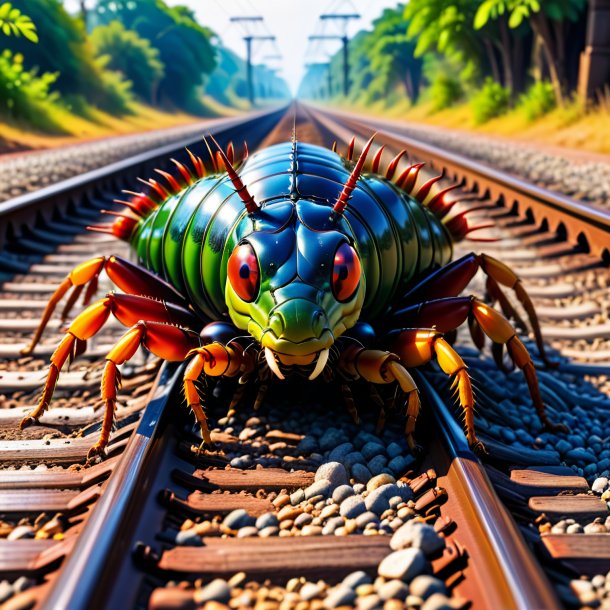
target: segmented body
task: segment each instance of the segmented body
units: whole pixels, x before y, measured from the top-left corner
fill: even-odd
[[[189,298],[192,305],[207,319],[216,320],[226,315],[225,291],[228,258],[242,236],[254,230],[264,230],[270,216],[280,224],[293,223],[294,231],[276,244],[273,254],[278,267],[275,275],[284,275],[287,284],[298,273],[297,269],[281,269],[293,265],[291,254],[298,247],[300,225],[307,224],[307,215],[327,218],[350,174],[349,162],[325,148],[299,142],[278,144],[251,156],[239,170],[240,176],[263,212],[251,219],[227,174],[204,177],[164,201],[148,216],[140,221],[131,238],[131,243],[140,263],[161,276]],[[452,255],[452,237],[441,221],[419,201],[380,175],[369,173],[361,176],[343,216],[361,261],[367,289],[361,318],[371,322],[388,309],[396,296],[403,295],[413,278],[449,262]],[[306,246],[314,250],[320,246],[313,238]]]

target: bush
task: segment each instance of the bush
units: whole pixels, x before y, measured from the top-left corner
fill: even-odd
[[[518,106],[524,113],[528,121],[534,121],[554,109],[556,105],[556,98],[552,84],[548,82],[538,81],[528,89],[529,90],[520,97]]]
[[[99,70],[102,87],[102,93],[98,101],[99,106],[110,113],[125,114],[130,114],[132,111],[130,104],[134,99],[131,92],[132,82],[125,80],[121,72],[108,70],[107,67],[111,59],[107,56],[103,56],[95,59],[95,63]]]
[[[164,66],[159,59],[159,51],[153,47],[147,39],[142,38],[134,31],[127,30],[119,21],[113,21],[107,25],[95,28],[91,34],[90,39],[96,56],[107,56],[106,67],[111,70],[121,72],[126,78],[132,82],[134,93],[145,101],[154,102],[154,93],[160,80],[164,75]]]
[[[59,99],[59,93],[49,90],[58,77],[56,73],[44,73],[39,76],[36,69],[26,70],[23,64],[23,55],[14,53],[7,49],[0,54],[0,112],[9,116],[13,119],[26,121],[35,127],[49,131],[61,131],[52,119],[49,110]]]
[[[478,125],[503,114],[509,109],[510,91],[488,77],[479,91],[472,96],[471,101],[471,106],[475,123]]]
[[[463,97],[463,90],[460,82],[455,78],[444,73],[439,72],[434,77],[428,90],[428,94],[432,104],[431,108],[434,113],[450,107]]]

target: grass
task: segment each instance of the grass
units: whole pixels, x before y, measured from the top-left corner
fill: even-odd
[[[51,148],[73,144],[81,141],[171,127],[201,121],[204,117],[191,115],[180,111],[165,111],[138,103],[133,103],[133,114],[116,117],[108,113],[92,108],[87,111],[87,119],[60,106],[53,106],[50,110],[52,121],[61,126],[63,131],[62,135],[51,135],[32,129],[29,125],[10,123],[0,118],[0,153],[13,150]],[[206,97],[203,102],[209,110],[209,116],[230,116],[240,113],[236,110],[227,108]]]
[[[333,100],[333,104],[347,110],[417,123],[492,136],[499,136],[512,140],[524,141],[533,144],[571,149],[608,155],[610,151],[610,108],[603,104],[585,113],[578,102],[570,102],[563,108],[556,108],[534,121],[529,120],[525,113],[518,107],[499,117],[494,118],[477,126],[469,101],[435,113],[431,101],[423,101],[412,107],[407,100],[387,108],[383,102],[366,104]]]

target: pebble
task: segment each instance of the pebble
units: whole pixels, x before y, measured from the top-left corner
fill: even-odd
[[[269,512],[263,514],[258,517],[255,523],[256,527],[260,530],[262,530],[268,527],[277,526],[278,524],[278,516],[274,513]]]
[[[333,486],[330,480],[324,478],[316,481],[311,485],[305,489],[304,496],[306,500],[321,496],[325,498],[329,495],[333,487]]]
[[[388,464],[388,468],[393,472],[395,476],[402,476],[408,469],[411,463],[406,458],[400,455],[393,458]]]
[[[313,516],[309,513],[301,513],[294,521],[294,525],[299,528],[310,523],[313,519]]]
[[[348,477],[347,472],[343,464],[335,461],[331,461],[320,466],[316,472],[314,480],[318,482],[320,481],[327,480],[333,490],[340,486],[348,483]]]
[[[322,527],[315,525],[305,525],[301,531],[301,535],[304,536],[315,536],[322,535],[323,529]]]
[[[6,580],[0,581],[0,603],[2,603],[14,595],[15,592],[11,584]]]
[[[334,462],[339,462],[343,463],[346,456],[353,451],[353,444],[349,443],[344,443],[336,447],[329,453],[328,457],[329,461]]]
[[[566,458],[572,459],[579,462],[584,462],[588,463],[597,461],[595,455],[581,447],[576,448],[572,449],[566,453]]]
[[[215,601],[223,603],[227,603],[231,597],[231,590],[227,582],[222,579],[215,579],[202,589],[197,591],[194,596],[196,603],[202,603],[210,601]]]
[[[344,443],[348,440],[343,430],[339,430],[331,427],[327,429],[319,440],[319,446],[323,451],[327,451],[340,445]]]
[[[320,519],[324,520],[334,516],[338,514],[340,509],[338,504],[331,504],[323,508],[320,514]]]
[[[379,515],[390,508],[389,499],[398,493],[398,487],[393,483],[389,483],[376,488],[368,495],[365,501],[366,508],[371,511]]]
[[[379,518],[378,515],[371,511],[367,511],[357,516],[356,519],[356,523],[359,528],[363,529],[366,525],[370,523],[379,522]]]
[[[324,526],[322,531],[322,535],[330,535],[334,534],[336,530],[344,525],[345,521],[343,517],[339,516],[338,517],[334,517],[328,520]]]
[[[241,538],[254,537],[259,535],[259,530],[254,526],[247,526],[239,529],[237,534],[237,538]]]
[[[385,447],[378,442],[374,441],[370,441],[365,444],[362,448],[360,452],[364,458],[368,461],[377,456],[385,453]]]
[[[244,527],[256,524],[256,519],[248,514],[245,509],[236,509],[229,513],[225,518],[222,523],[223,526],[228,529],[237,530]]]
[[[329,591],[329,592],[324,601],[324,607],[331,609],[352,604],[356,597],[356,593],[351,589],[344,586],[340,585]]]
[[[28,525],[22,525],[14,528],[8,536],[7,539],[10,540],[16,540],[26,538],[34,538],[35,534],[34,528]]]
[[[301,440],[296,447],[296,452],[300,455],[308,455],[317,451],[318,451],[319,447],[317,440],[311,436],[307,436]]]
[[[409,588],[405,583],[400,580],[389,580],[378,588],[378,596],[383,600],[395,599],[403,601],[409,593]]]
[[[248,469],[253,464],[253,460],[251,455],[247,454],[246,455],[233,458],[230,462],[230,467],[238,469]]]
[[[591,487],[592,491],[596,492],[601,494],[608,486],[608,478],[606,477],[598,477],[593,483]]]
[[[436,532],[432,526],[421,522],[409,521],[397,530],[392,537],[390,542],[390,546],[393,550],[397,550],[412,547],[421,549],[421,550],[427,558],[440,552],[445,546],[445,540]]]
[[[391,475],[384,473],[374,477],[370,479],[366,485],[367,491],[373,491],[378,488],[384,485],[389,484],[393,484],[396,482],[395,478]]]
[[[178,532],[175,538],[175,544],[183,546],[202,546],[203,543],[199,534],[193,529],[189,529],[185,530],[182,530]]]
[[[343,585],[354,590],[363,585],[367,585],[372,584],[373,580],[370,575],[363,571],[356,571],[349,574],[343,579],[342,584]]]
[[[363,465],[366,461],[360,452],[352,452],[345,457],[343,461],[344,466],[348,469],[353,470],[353,467],[357,464]]]
[[[354,479],[360,483],[364,483],[370,479],[372,475],[368,468],[361,464],[356,464],[351,468],[351,473]]]
[[[309,601],[319,596],[323,591],[322,587],[317,583],[307,582],[300,588],[299,595],[302,601]]]
[[[290,504],[294,506],[295,506],[301,503],[306,497],[306,491],[302,489],[299,489],[290,495]]]
[[[372,459],[368,462],[367,466],[372,475],[375,476],[381,474],[384,470],[387,464],[387,460],[385,456],[381,455],[377,455]]]
[[[439,593],[435,593],[428,598],[421,607],[421,610],[453,610],[454,607],[449,598],[443,594]]]
[[[446,585],[442,580],[429,575],[419,575],[414,578],[410,584],[409,589],[411,594],[416,596],[424,600],[436,593],[441,593],[446,595],[448,593]]]
[[[280,521],[293,520],[304,511],[299,507],[285,506],[278,512],[277,516]]]
[[[351,519],[355,518],[366,511],[366,507],[365,502],[360,496],[352,496],[347,498],[341,503],[340,508],[340,515],[346,518]]]
[[[269,526],[265,528],[264,528],[259,531],[259,537],[265,538],[275,536],[280,532],[279,527],[275,526]]]
[[[394,458],[400,455],[403,451],[401,447],[397,443],[393,442],[391,442],[386,448],[386,452],[389,458]]]
[[[332,498],[335,503],[340,504],[348,497],[353,496],[355,492],[352,486],[348,485],[342,485],[333,490]]]
[[[377,608],[381,608],[382,601],[380,597],[376,594],[371,594],[363,597],[358,597],[356,604],[356,608],[359,610],[376,610]]]
[[[378,567],[378,574],[388,579],[399,579],[408,582],[426,570],[427,564],[424,555],[420,549],[410,548],[396,551],[386,556],[381,562]]]

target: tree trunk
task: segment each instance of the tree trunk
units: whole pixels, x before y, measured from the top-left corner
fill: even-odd
[[[484,42],[485,48],[492,73],[492,77],[496,82],[501,83],[501,77],[499,68],[496,57],[494,48],[489,39],[485,37]]]
[[[542,46],[547,62],[552,84],[554,89],[558,105],[564,106],[563,84],[561,80],[561,75],[557,65],[553,50],[553,41],[546,17],[540,13],[533,13],[531,19],[531,24],[535,34],[542,40]]]
[[[405,88],[407,96],[412,104],[414,104],[416,100],[415,97],[414,85],[410,67],[409,69],[407,67],[404,77],[403,81]]]
[[[513,71],[510,34],[508,28],[507,18],[504,16],[499,19],[501,47],[501,52],[504,72],[505,86],[510,90],[511,100],[515,94]]]

